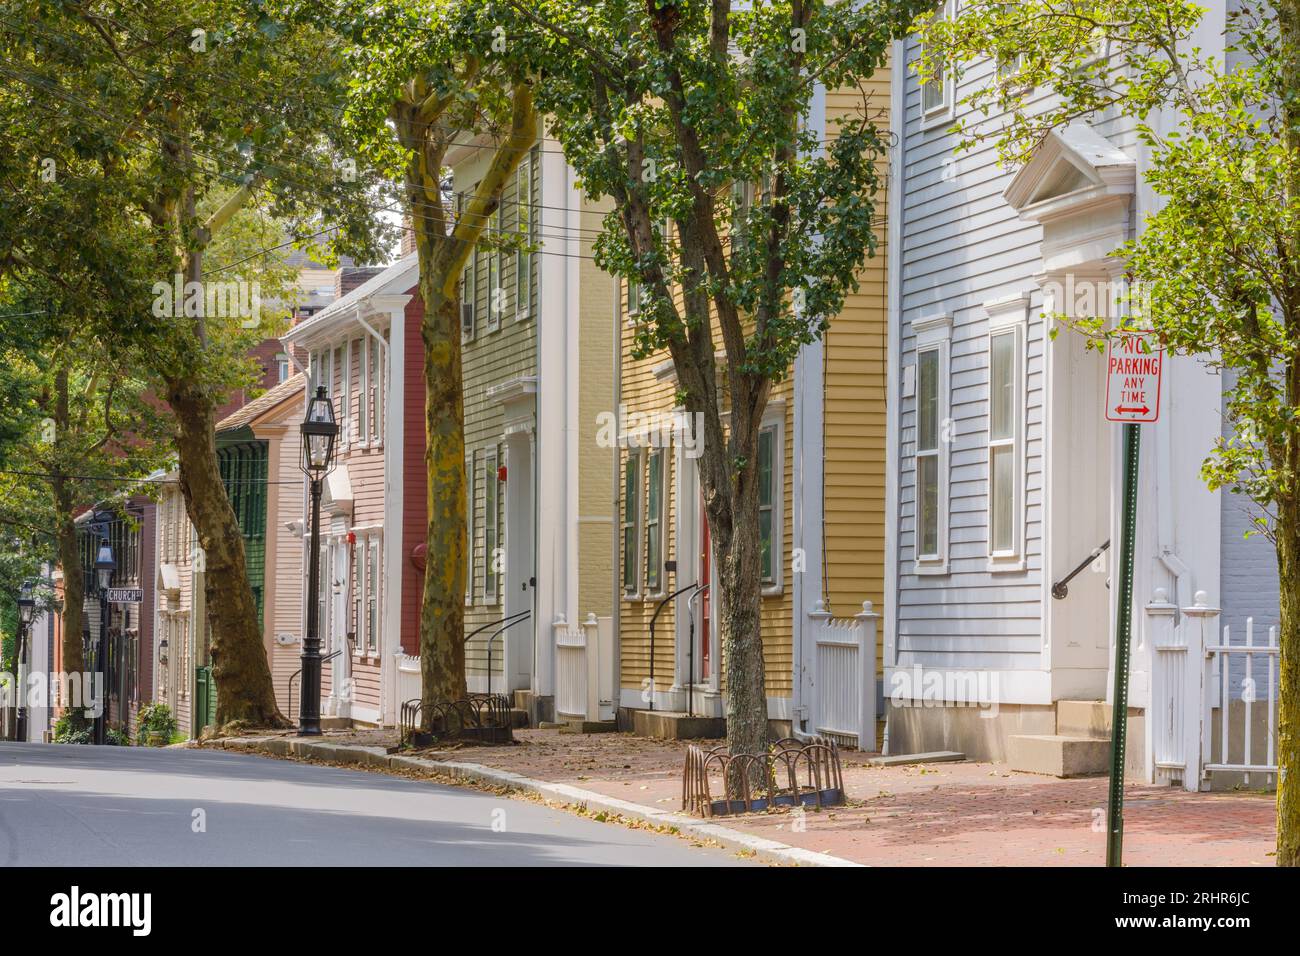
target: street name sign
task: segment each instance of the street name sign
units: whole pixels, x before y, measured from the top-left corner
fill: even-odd
[[[1145,332],[1126,332],[1109,339],[1107,357],[1107,387],[1105,417],[1108,421],[1128,423],[1154,423],[1159,419],[1162,369],[1164,350]]]
[[[113,604],[137,604],[143,602],[143,590],[139,588],[109,588],[107,591],[107,602]]]

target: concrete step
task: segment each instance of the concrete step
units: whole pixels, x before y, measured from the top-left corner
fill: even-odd
[[[617,720],[599,721],[575,720],[566,721],[557,728],[561,734],[577,734],[616,733],[617,729]]]
[[[1013,770],[1063,777],[1069,777],[1108,772],[1111,742],[1106,738],[1054,734],[1050,735],[1012,735],[1008,737],[1008,763]]]
[[[1104,701],[1080,700],[1058,700],[1056,704],[1056,734],[1067,736],[1108,738],[1111,731],[1112,719],[1112,707]]]
[[[635,710],[633,714],[633,733],[639,736],[658,739],[685,740],[706,738],[713,739],[726,737],[726,723],[723,717],[714,718],[698,716],[689,716],[683,712]]]
[[[527,728],[530,726],[529,717],[529,713],[524,709],[517,707],[513,707],[510,712],[512,721],[511,726],[516,729]]]
[[[320,719],[320,726],[323,731],[332,731],[352,729],[354,725],[351,718],[335,716],[322,716]]]
[[[884,767],[964,761],[966,756],[961,752],[944,751],[913,754],[905,754],[882,756],[869,759],[868,763],[872,766]]]
[[[541,697],[528,690],[515,690],[513,694],[514,708],[526,712],[526,722],[520,726],[540,726],[542,723],[553,719],[553,697]]]

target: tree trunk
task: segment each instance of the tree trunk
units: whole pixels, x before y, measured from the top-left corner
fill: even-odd
[[[420,624],[420,647],[424,728],[429,730],[434,702],[451,701],[466,696],[464,633],[464,598],[466,587],[466,504],[464,420],[459,309],[458,299],[440,294],[438,277],[421,275],[421,291],[426,306],[423,323],[427,492],[428,520],[426,562]],[[421,271],[428,259],[421,253]]]
[[[745,470],[733,474],[729,488],[709,488],[706,476],[706,498],[711,534],[717,556],[716,594],[720,637],[726,685],[727,744],[729,753],[765,753],[768,743],[765,673],[761,626],[761,542],[757,488],[757,463],[750,454]],[[705,476],[714,469],[705,468]]]
[[[1278,739],[1277,829],[1276,862],[1278,866],[1300,866],[1300,779],[1297,775],[1300,764],[1300,515],[1294,507],[1279,508],[1277,547],[1280,589],[1280,673]]]
[[[72,497],[64,478],[54,478],[54,496],[59,519],[57,542],[60,565],[63,573],[62,656],[61,671],[69,677],[68,686],[71,692],[79,694],[85,686],[81,676],[85,669],[83,640],[85,583],[77,530],[74,520]],[[80,701],[80,707],[64,707],[74,726],[79,727],[87,723],[84,708],[89,706],[89,701]]]
[[[212,636],[211,648],[212,672],[217,691],[216,724],[220,726],[236,720],[260,727],[281,727],[290,725],[277,709],[269,665],[248,577],[243,539],[220,474],[215,441],[215,408],[210,398],[189,381],[169,381],[167,390],[169,404],[176,417],[180,483],[190,517],[205,555],[204,592]]]

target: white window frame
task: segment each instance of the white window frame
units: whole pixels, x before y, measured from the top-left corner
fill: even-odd
[[[986,468],[987,474],[987,538],[989,565],[991,571],[1020,571],[1025,569],[1026,481],[1026,452],[1025,431],[1027,386],[1026,347],[1027,322],[1030,300],[1028,295],[1020,294],[984,304],[989,323],[988,348],[989,407]],[[996,440],[992,436],[992,357],[993,339],[999,336],[1013,337],[1012,400],[1011,437]],[[993,448],[1013,447],[1012,540],[1010,549],[995,551],[993,547]]]
[[[533,194],[533,179],[539,148],[534,145],[517,169],[516,200],[516,224],[529,250],[517,250],[515,264],[515,321],[525,321],[533,317],[534,305],[532,294],[532,283],[535,264],[532,248],[536,240],[538,209]],[[522,281],[523,296],[519,295]]]
[[[668,511],[666,497],[669,485],[667,480],[669,456],[667,447],[652,447],[643,455],[645,490],[641,497],[644,502],[639,551],[642,568],[639,583],[643,582],[646,599],[658,599],[666,594],[665,549],[666,539],[665,528]],[[659,462],[657,513],[653,521],[650,511],[652,473],[651,462],[657,455]],[[658,537],[657,581],[651,585],[650,545],[652,532]]]
[[[370,432],[370,445],[374,447],[382,444],[384,409],[384,365],[383,348],[373,335],[368,334],[366,338],[368,363],[367,370],[367,385],[369,393],[369,410],[370,420],[367,425]]]
[[[495,570],[493,552],[501,547],[500,522],[500,490],[498,476],[500,456],[498,449],[490,447],[484,456],[484,503],[485,507],[484,520],[484,549],[483,588],[484,604],[491,606],[500,603],[500,582],[501,574]],[[489,491],[492,499],[492,506],[489,510]],[[489,546],[489,531],[491,535],[491,543]]]
[[[461,304],[461,332],[462,342],[469,342],[474,340],[477,330],[476,293],[477,287],[477,248],[470,255],[462,272],[460,296]],[[468,329],[465,320],[465,308],[469,309]]]
[[[921,130],[927,130],[950,124],[954,117],[955,80],[951,66],[945,65],[940,81],[941,89],[940,102],[927,108],[925,101],[925,85],[918,83],[918,88]],[[955,17],[955,0],[943,0],[938,18],[951,19]]]
[[[950,315],[938,315],[913,322],[912,329],[916,338],[914,360],[915,393],[913,407],[913,547],[914,569],[917,574],[948,574],[948,552],[950,519],[949,480],[950,447],[955,437],[944,438],[950,427],[950,354],[952,319]],[[931,351],[937,352],[937,381],[936,448],[923,451],[919,448],[920,434],[920,360],[922,354]],[[921,479],[920,458],[935,456],[937,475],[936,510],[936,533],[937,553],[921,555]]]
[[[640,281],[629,278],[625,280],[625,289],[623,297],[623,301],[626,324],[630,326],[637,326],[641,312],[640,297]]]
[[[785,451],[785,404],[770,403],[761,422],[759,434],[770,431],[773,435],[772,487],[772,580],[761,584],[761,592],[764,597],[777,596],[783,593],[785,487],[784,483]],[[757,459],[757,439],[754,453]]]
[[[634,601],[642,599],[643,574],[642,545],[644,521],[644,488],[645,456],[641,448],[629,448],[620,478],[623,491],[623,507],[620,517],[620,533],[622,538],[623,566],[619,569],[622,595],[625,600]],[[628,501],[627,494],[629,469],[633,471],[635,478],[632,484],[635,494],[636,511],[629,523],[628,518]],[[629,562],[634,571],[634,580],[631,588],[627,586],[626,572]],[[633,546],[629,548],[627,542],[627,530],[632,530]]]
[[[363,593],[363,610],[366,616],[365,621],[364,639],[358,634],[358,646],[363,649],[364,657],[378,657],[383,623],[383,577],[382,532],[375,532],[365,537],[366,547],[365,565],[366,577],[366,587]]]
[[[472,606],[474,602],[475,548],[475,513],[476,501],[475,497],[477,452],[471,450],[466,457],[466,577],[465,606]]]
[[[369,335],[364,335],[358,340],[359,344],[358,367],[358,384],[357,421],[355,432],[355,439],[357,444],[363,447],[369,444],[370,439],[369,430],[369,365],[367,357],[366,344]]]
[[[499,249],[486,251],[487,267],[487,286],[485,331],[489,334],[499,331],[502,327],[501,318],[507,310],[503,299],[503,307],[499,310],[495,307],[498,289],[504,291],[501,281],[502,266],[504,262],[504,251]],[[503,207],[499,206],[489,221],[488,231],[500,238],[503,233]]]

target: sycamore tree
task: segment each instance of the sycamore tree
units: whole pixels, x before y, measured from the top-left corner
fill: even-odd
[[[963,126],[965,146],[993,137],[1007,162],[1022,162],[1050,129],[1106,111],[1131,117],[1150,157],[1145,176],[1162,203],[1139,227],[1138,236],[1115,254],[1125,259],[1132,286],[1130,327],[1150,328],[1170,352],[1197,356],[1223,373],[1226,415],[1233,428],[1209,453],[1201,471],[1209,486],[1246,496],[1257,508],[1256,529],[1275,544],[1280,583],[1280,716],[1278,733],[1277,864],[1300,866],[1300,567],[1300,0],[1244,0],[1226,17],[1226,58],[1212,58],[1190,42],[1203,10],[1186,0],[1027,0],[1014,4],[967,0],[955,21],[930,20],[921,28],[928,49],[923,74],[988,57],[1019,64],[967,96],[974,120]],[[1100,345],[1107,331],[1101,321],[1076,323]],[[1006,118],[1001,124],[984,123],[988,114]]]
[[[248,333],[262,318],[251,279],[257,259],[214,261],[214,251],[244,213],[256,209],[301,237],[329,230],[329,243],[366,258],[375,257],[373,214],[354,157],[343,158],[331,138],[340,126],[344,86],[337,44],[325,33],[273,18],[257,0],[160,0],[145,7],[110,3],[50,4],[17,0],[0,4],[0,38],[6,49],[0,77],[15,100],[26,96],[27,111],[47,139],[19,157],[29,169],[26,188],[43,172],[79,165],[121,199],[118,215],[138,228],[152,285],[141,281],[118,290],[120,311],[128,316],[116,329],[134,342],[133,356],[174,418],[180,486],[206,559],[205,590],[211,628],[218,723],[280,724],[236,519],[221,481],[215,445],[215,415],[247,373],[242,359]],[[64,240],[72,244],[87,225],[72,217],[64,225]]]
[[[357,148],[402,188],[402,207],[413,229],[423,313],[426,464],[428,484],[427,555],[420,622],[421,687],[426,727],[433,716],[433,703],[465,697],[464,616],[466,533],[465,448],[459,278],[476,244],[508,241],[487,233],[505,187],[538,138],[539,126],[529,62],[517,47],[518,19],[510,10],[471,0],[344,0],[321,2],[286,2],[294,16],[331,28],[351,42],[346,54],[351,80],[345,129]],[[457,144],[468,144],[488,158],[481,179],[455,204],[447,202],[448,155]]]
[[[854,87],[886,63],[889,46],[926,2],[731,2],[727,0],[511,0],[502,4],[526,18],[543,73],[537,100],[588,196],[614,200],[594,249],[601,267],[639,286],[641,299],[636,335],[636,355],[667,349],[677,374],[680,404],[703,420],[701,486],[717,563],[714,591],[723,651],[730,751],[757,753],[767,748],[767,712],[760,621],[762,541],[759,512],[758,432],[773,384],[786,377],[799,350],[819,337],[857,283],[857,270],[876,249],[876,192],[889,133],[878,125],[878,106],[846,118],[823,144],[811,114],[816,87]]]

